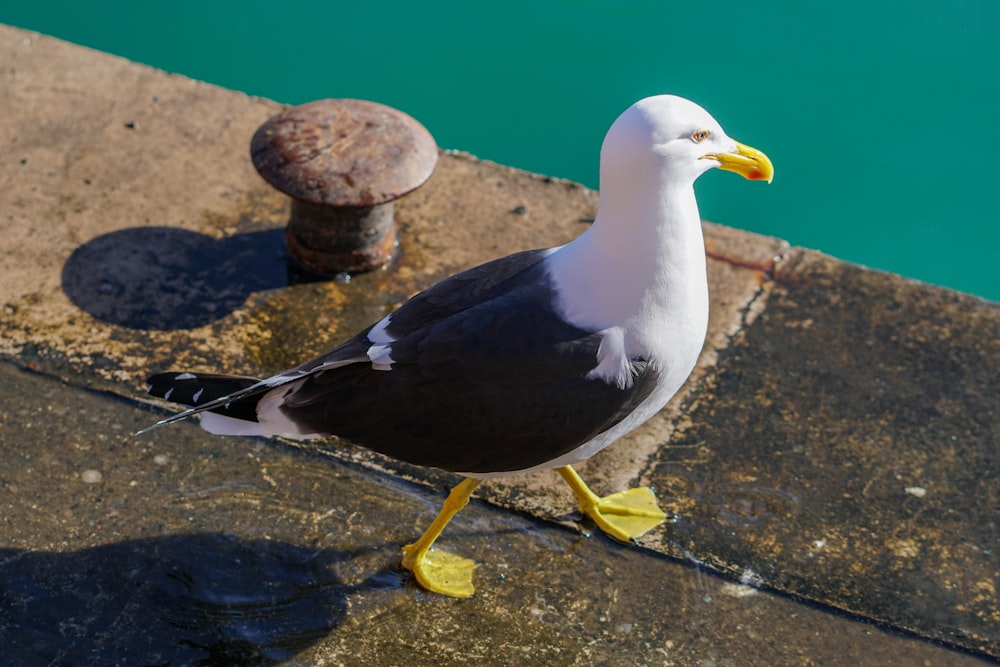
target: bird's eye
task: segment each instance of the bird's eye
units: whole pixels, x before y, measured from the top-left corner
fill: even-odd
[[[695,132],[692,136],[693,142],[700,143],[707,139],[710,135],[708,130],[703,129]]]

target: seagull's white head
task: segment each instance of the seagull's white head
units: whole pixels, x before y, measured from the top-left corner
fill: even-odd
[[[741,174],[748,179],[772,181],[773,167],[769,159],[761,152],[732,140],[713,117],[700,106],[686,99],[671,95],[647,97],[634,104],[619,116],[606,135],[601,151],[601,191],[635,191],[635,187],[660,189],[671,185],[690,186],[703,172],[715,167]]]

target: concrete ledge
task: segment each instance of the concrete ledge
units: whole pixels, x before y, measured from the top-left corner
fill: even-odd
[[[721,355],[713,376],[696,391],[686,425],[658,455],[646,478],[672,497],[681,518],[671,531],[658,534],[658,548],[676,555],[691,554],[737,576],[749,576],[781,589],[946,641],[998,655],[997,542],[996,501],[1000,487],[1000,452],[997,447],[1000,352],[1000,308],[977,298],[850,265],[812,251],[792,249],[777,266],[766,310]]]
[[[825,664],[850,664],[877,655],[960,665],[975,658],[889,633],[866,639],[868,627],[779,596],[761,596],[756,607],[700,601],[707,592],[776,590],[985,655],[1000,657],[1000,606],[996,592],[1000,336],[1000,307],[982,300],[857,267],[776,240],[706,223],[712,303],[710,336],[693,379],[672,404],[636,433],[589,461],[582,470],[600,492],[638,481],[654,486],[678,518],[635,550],[587,540],[536,518],[574,524],[572,499],[553,474],[521,475],[486,486],[476,507],[447,540],[484,560],[473,620],[450,602],[428,599],[401,585],[394,556],[439,502],[429,491],[382,475],[383,471],[438,488],[454,481],[449,475],[400,465],[354,447],[327,446],[335,461],[254,441],[207,438],[188,425],[139,443],[127,435],[150,415],[137,411],[145,373],[173,366],[266,375],[319,353],[448,273],[515,250],[562,243],[579,234],[596,210],[597,194],[579,185],[526,173],[459,154],[444,154],[432,180],[397,205],[404,254],[392,270],[358,277],[348,283],[291,284],[279,242],[288,204],[255,175],[248,156],[249,137],[279,106],[37,35],[0,26],[5,83],[0,90],[0,191],[6,235],[0,245],[0,353],[7,362],[41,373],[30,377],[0,363],[19,407],[4,409],[0,469],[6,530],[0,562],[30,560],[32,568],[68,570],[63,586],[86,598],[86,582],[72,573],[74,559],[144,559],[193,547],[185,532],[212,533],[200,547],[224,560],[257,553],[294,587],[302,585],[285,565],[326,549],[337,581],[316,606],[334,610],[307,644],[310,665],[351,657],[345,636],[362,636],[370,664],[391,653],[400,663],[441,656],[448,642],[420,644],[403,609],[433,620],[465,657],[530,654],[549,664],[568,664],[567,654],[611,662],[618,649],[643,659],[697,663],[720,655],[682,643],[694,632],[744,658],[739,622],[754,625],[760,663],[778,664],[809,656]],[[407,650],[359,627],[378,618],[413,641]],[[620,627],[640,627],[635,634],[602,630],[601,604]],[[679,610],[693,614],[687,625],[657,626]],[[482,654],[460,634],[467,626],[490,651]],[[247,546],[257,536],[273,538],[286,546]],[[699,574],[708,567],[724,575],[706,584]],[[622,604],[608,586],[643,603]],[[837,629],[835,636],[817,640],[815,628]],[[698,564],[693,571],[653,552]],[[132,619],[157,612],[145,601]],[[865,649],[842,651],[846,636]],[[89,649],[114,647],[110,634]],[[582,548],[587,567],[569,557]],[[518,616],[537,602],[537,616]],[[52,558],[28,557],[41,548]]]

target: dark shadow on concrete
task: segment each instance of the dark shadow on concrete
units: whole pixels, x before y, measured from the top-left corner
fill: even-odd
[[[77,248],[62,267],[62,288],[73,303],[99,320],[138,330],[174,330],[194,328],[220,319],[241,306],[252,293],[285,286],[298,280],[294,270],[289,268],[285,253],[283,228],[237,234],[220,240],[188,230],[163,227],[132,227],[96,237]]]
[[[384,573],[355,587],[341,583],[335,575],[335,564],[353,556],[332,549],[305,549],[274,540],[243,540],[223,533],[204,533],[128,541],[67,553],[0,549],[0,638],[5,664],[39,664],[204,665],[269,665],[285,660],[323,638],[344,619],[348,593],[402,585],[401,579]]]

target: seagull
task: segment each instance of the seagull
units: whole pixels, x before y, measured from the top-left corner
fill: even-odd
[[[266,379],[186,372],[157,373],[148,379],[149,394],[192,407],[152,425],[139,434],[200,413],[202,429],[214,434],[312,439],[333,435],[402,461],[458,473],[466,478],[452,489],[436,519],[417,541],[404,547],[402,564],[426,590],[456,597],[472,596],[474,561],[431,546],[484,478],[554,468],[570,486],[582,511],[610,536],[628,543],[666,520],[650,488],[630,489],[599,498],[572,468],[642,424],[664,406],[691,374],[706,337],[709,306],[704,240],[694,189],[695,179],[713,167],[770,183],[774,167],[762,152],[732,140],[705,109],[679,96],[659,95],[640,100],[623,112],[610,127],[600,150],[600,206],[593,224],[574,241],[558,247],[519,252],[458,273],[417,294],[396,310],[320,357]]]

